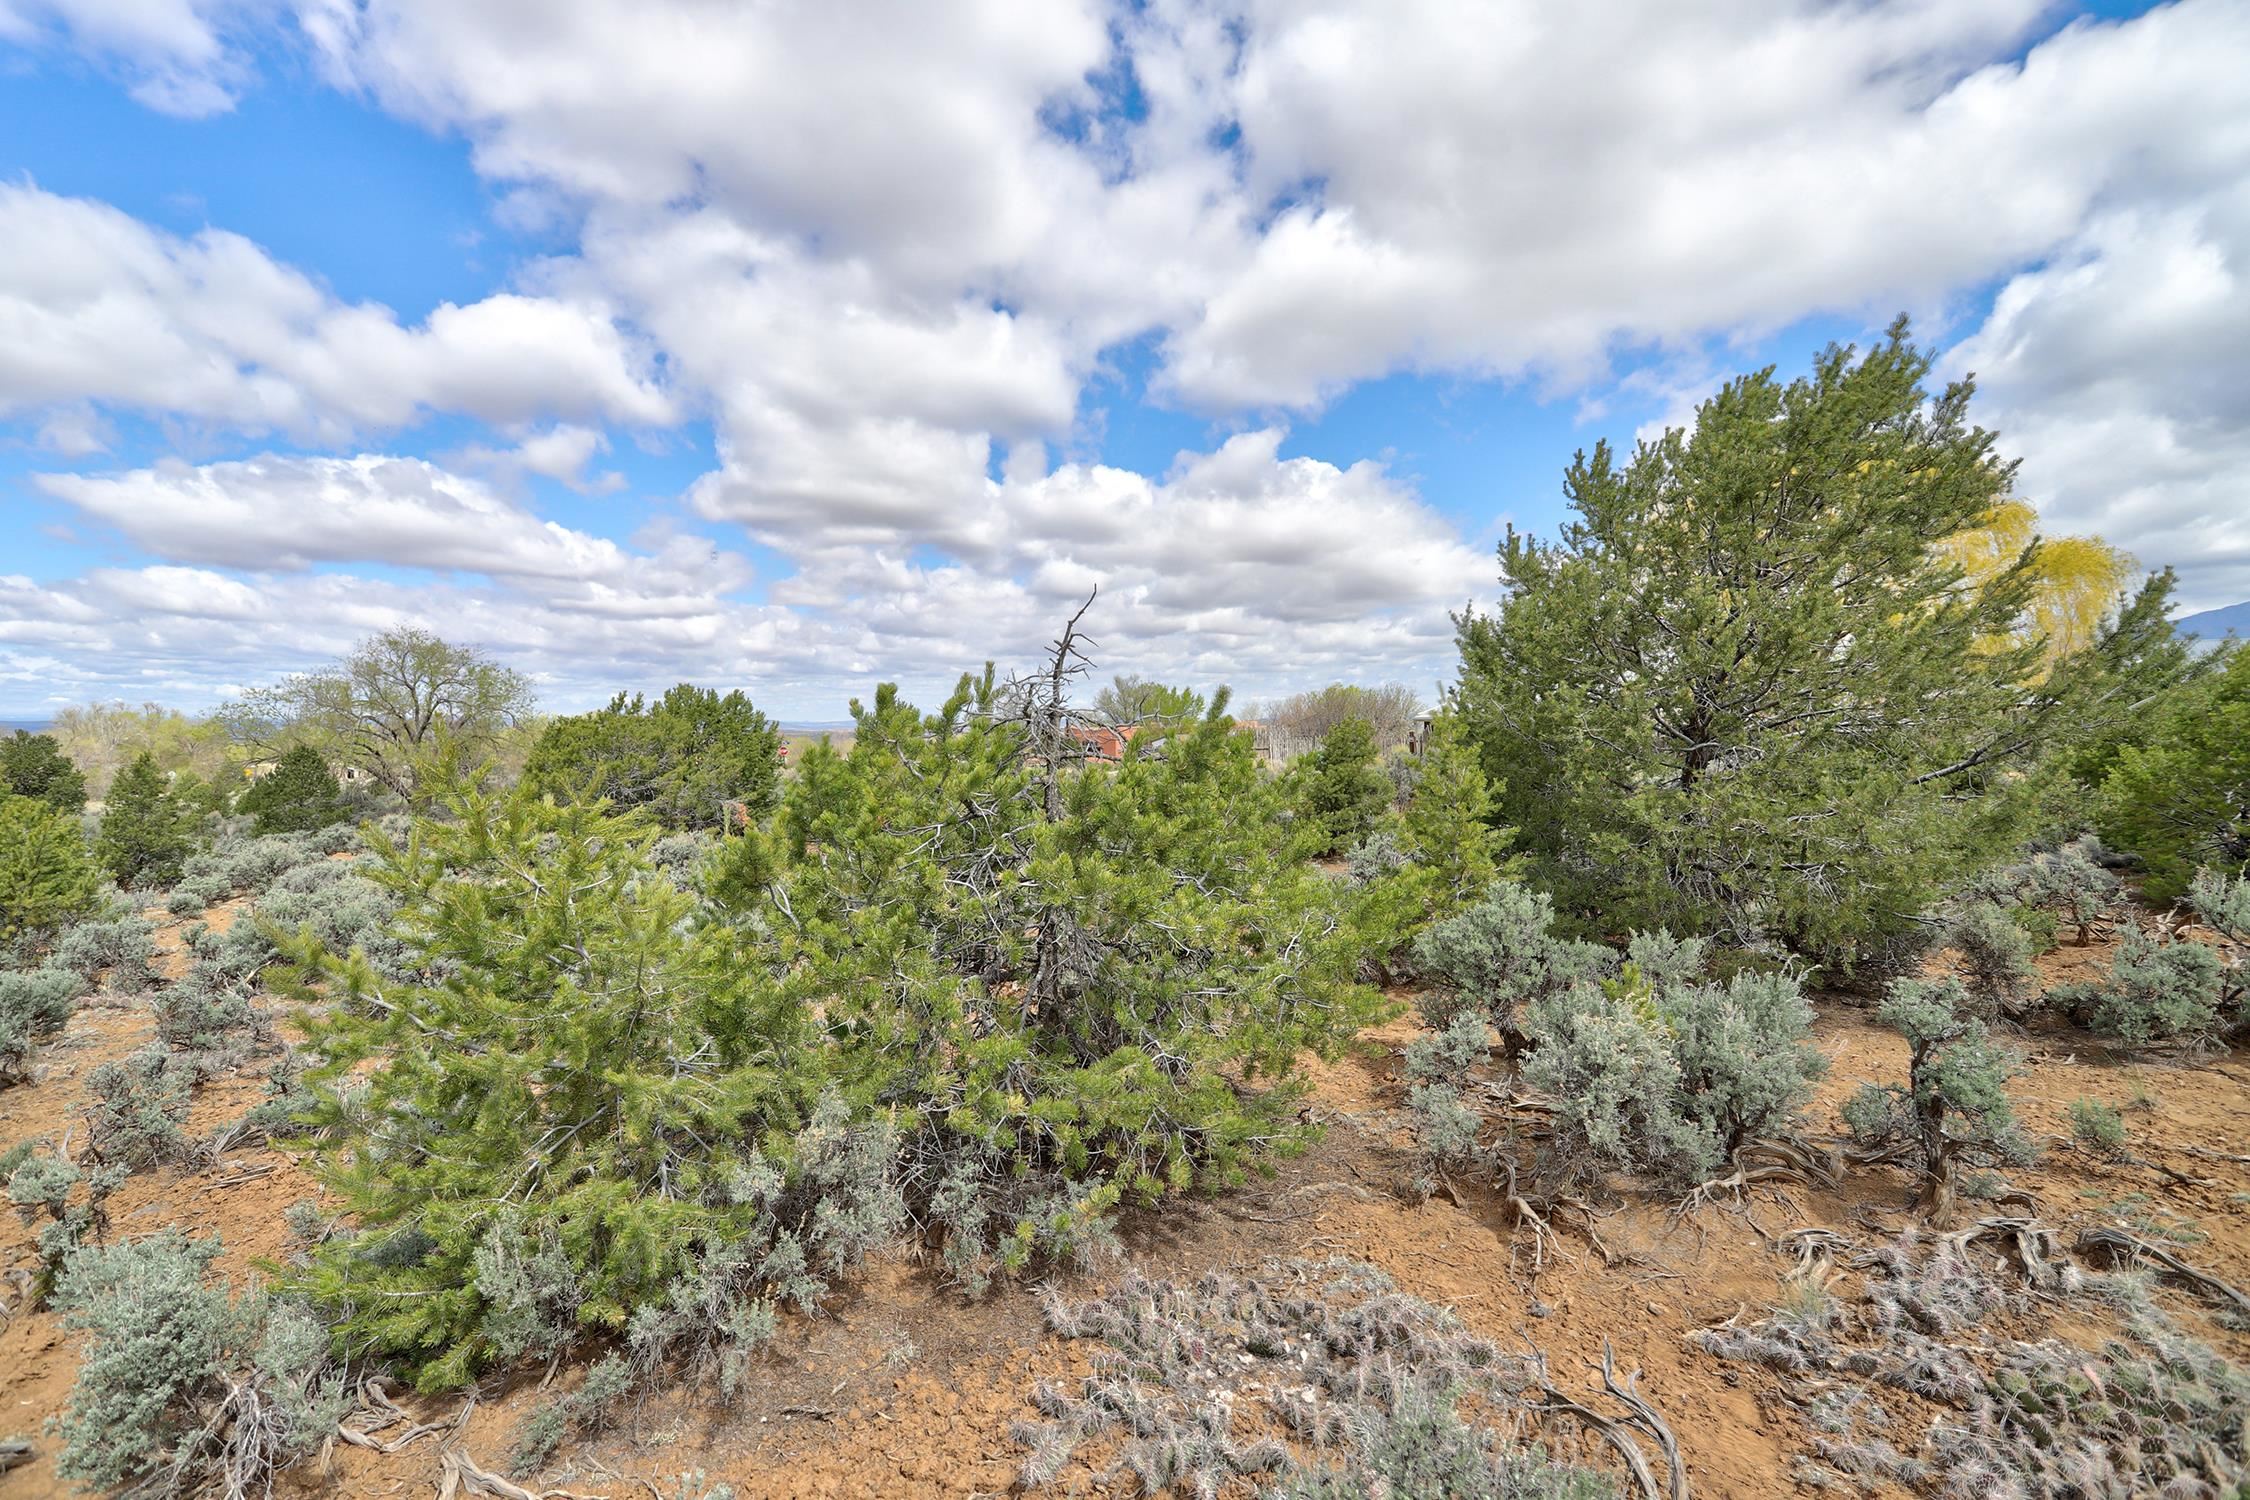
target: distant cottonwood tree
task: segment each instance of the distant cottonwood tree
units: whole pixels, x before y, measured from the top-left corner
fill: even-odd
[[[1549,545],[1510,532],[1499,553],[1510,594],[1498,614],[1460,616],[1459,710],[1500,793],[1498,808],[1561,905],[1623,925],[1780,936],[1821,958],[1844,959],[2019,836],[2045,766],[2160,687],[2181,661],[2163,614],[2170,578],[2153,578],[2074,654],[2050,662],[2045,638],[2019,628],[2041,598],[2041,551],[2036,541],[1972,579],[1947,544],[2007,504],[2014,468],[1967,418],[1971,383],[1925,392],[1931,357],[1909,342],[1903,319],[1869,352],[1831,347],[1806,378],[1783,384],[1768,370],[1734,380],[1700,408],[1694,426],[1645,443],[1621,466],[1605,443],[1572,463],[1564,484],[1576,516]]]
[[[1097,694],[1093,707],[1096,716],[1113,725],[1149,721],[1190,720],[1202,717],[1206,703],[1204,695],[1187,687],[1171,685],[1130,674],[1119,674]]]
[[[410,803],[423,801],[421,784],[442,744],[450,744],[470,760],[492,749],[506,730],[531,711],[535,697],[528,678],[469,647],[454,645],[418,628],[397,628],[372,636],[338,664],[253,691],[224,711],[237,736],[262,747],[287,742],[309,743],[340,763],[359,768]]]
[[[1372,731],[1378,750],[1405,743],[1421,704],[1414,690],[1396,682],[1372,688],[1337,682],[1321,689],[1303,692],[1260,706],[1255,717],[1297,739],[1307,748],[1325,741],[1330,732],[1350,718],[1364,721]]]

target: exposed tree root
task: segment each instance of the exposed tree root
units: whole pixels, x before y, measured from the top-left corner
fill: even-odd
[[[1988,1217],[1969,1227],[1940,1236],[1940,1243],[1964,1255],[1970,1246],[1980,1241],[1992,1241],[2011,1252],[2027,1282],[2044,1290],[2062,1285],[2067,1265],[2059,1237],[2051,1228],[2031,1217]]]
[[[2109,1227],[2093,1227],[2080,1232],[2075,1247],[2079,1254],[2113,1263],[2124,1259],[2149,1263],[2210,1299],[2223,1304],[2239,1315],[2250,1319],[2250,1298],[2228,1283],[2194,1267],[2164,1247],[2123,1230]]]

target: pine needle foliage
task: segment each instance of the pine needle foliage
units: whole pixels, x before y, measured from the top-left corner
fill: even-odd
[[[93,907],[100,879],[76,817],[31,797],[10,795],[0,790],[0,943],[38,937],[55,931]]]
[[[340,785],[321,754],[309,744],[301,744],[284,753],[274,770],[245,791],[238,804],[240,811],[254,816],[256,833],[264,835],[315,831],[346,818]]]
[[[375,835],[369,876],[400,903],[399,923],[423,961],[414,978],[386,979],[359,949],[339,956],[308,933],[283,941],[286,985],[322,980],[334,1003],[304,1013],[308,1042],[323,1062],[307,1074],[324,1178],[363,1229],[318,1251],[300,1286],[341,1313],[341,1344],[399,1355],[426,1390],[460,1384],[491,1359],[521,1351],[521,1309],[480,1276],[480,1263],[551,1253],[572,1279],[566,1298],[577,1326],[617,1328],[713,1248],[760,1234],[761,1200],[733,1188],[763,1147],[782,1153],[818,1089],[820,1054],[802,1013],[729,955],[722,930],[696,927],[692,899],[654,871],[647,854],[656,829],[593,804],[558,807],[524,792],[501,797],[469,788],[450,795],[451,822],[420,823],[404,847]]]
[[[837,1074],[857,1107],[893,1113],[904,1135],[909,1199],[943,1228],[947,1267],[971,1287],[1047,1253],[1072,1253],[1116,1202],[1235,1182],[1265,1155],[1301,1142],[1290,1070],[1303,1049],[1334,1055],[1381,1007],[1354,977],[1360,949],[1346,918],[1347,889],[1305,864],[1306,841],[1288,838],[1283,797],[1217,696],[1202,719],[1128,750],[1114,766],[1084,759],[1067,700],[1077,650],[1067,634],[1046,674],[1003,686],[991,668],[963,679],[937,713],[921,714],[886,683],[855,714],[851,752],[813,747],[780,810],[770,887],[755,906],[794,992],[820,1008],[837,1051]]]

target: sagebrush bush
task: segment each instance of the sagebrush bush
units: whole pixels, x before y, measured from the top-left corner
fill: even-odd
[[[2127,1134],[2121,1115],[2116,1109],[2091,1099],[2076,1098],[2068,1105],[2068,1115],[2074,1140],[2080,1146],[2101,1156],[2118,1156],[2125,1150]]]
[[[1525,1007],[1615,971],[1615,954],[1598,944],[1561,938],[1552,933],[1553,909],[1549,897],[1510,880],[1493,884],[1477,904],[1423,932],[1413,947],[1416,966],[1438,983],[1419,1003],[1432,1029],[1444,1029],[1462,1008],[1482,1014],[1505,1031],[1519,1031],[1517,1014]]]
[[[2133,1046],[2209,1036],[2219,1028],[2224,994],[2223,963],[2217,951],[2204,943],[2151,934],[2134,925],[2125,930],[2106,978],[2057,988],[2052,997],[2090,1029]]]
[[[77,1001],[90,987],[86,977],[73,970],[53,963],[40,968],[21,971],[0,969],[0,1087],[20,1079],[34,1047],[59,1031],[67,1021]]]
[[[1977,901],[1966,904],[1947,927],[1947,940],[1961,958],[1969,992],[1986,1015],[2017,1012],[2036,985],[2037,975],[2033,962],[2033,938],[2010,913],[1991,901]]]
[[[169,1497],[213,1491],[239,1495],[268,1492],[275,1474],[318,1448],[351,1404],[345,1381],[330,1359],[328,1330],[302,1305],[253,1292],[234,1300],[224,1285],[206,1284],[220,1242],[191,1240],[169,1229],[147,1239],[79,1250],[67,1260],[55,1297],[68,1327],[87,1334],[83,1359],[59,1428],[64,1441],[56,1472],[93,1488]]]
[[[2100,862],[2105,853],[2097,839],[2089,835],[1991,872],[1979,882],[1979,888],[2000,904],[2045,912],[2071,925],[2081,947],[2091,941],[2094,924],[2115,907],[2123,894],[2120,879]]]
[[[110,987],[122,993],[137,993],[150,987],[155,977],[150,965],[156,950],[150,924],[128,904],[120,901],[70,927],[56,943],[50,962],[81,974],[90,984],[106,973]]]
[[[2197,871],[2189,886],[2188,901],[2205,922],[2223,935],[2238,943],[2250,944],[2250,880],[2215,869],[2205,868]]]
[[[1868,1148],[1897,1148],[1923,1175],[1932,1204],[1949,1203],[1961,1166],[2021,1163],[2031,1154],[2016,1122],[2005,1087],[2018,1071],[2014,1058],[1991,1043],[1985,1024],[1970,1013],[1970,998],[1958,980],[1900,980],[1893,983],[1878,1017],[1908,1040],[1911,1050],[1907,1085],[1865,1085],[1843,1108],[1847,1129]]]
[[[1523,1064],[1523,1078],[1550,1099],[1554,1110],[1553,1164],[1572,1179],[1589,1180],[1608,1168],[1690,1181],[1708,1173],[1722,1159],[1715,1137],[1689,1117],[1684,1104],[1683,1075],[1670,1030],[1643,982],[1629,970],[1624,978],[1599,985],[1582,985],[1534,1000],[1521,1011],[1521,1026],[1532,1047]]]
[[[1680,1076],[1681,1112],[1701,1129],[1721,1161],[1755,1138],[1784,1134],[1828,1063],[1810,1040],[1814,1011],[1803,993],[1802,978],[1791,973],[1743,971],[1723,983],[1674,983],[1655,990],[1656,1008],[1669,1029]]]
[[[101,1064],[87,1075],[86,1117],[89,1155],[96,1161],[137,1169],[180,1159],[189,1144],[181,1126],[188,1109],[192,1072],[161,1043],[155,1043],[124,1059]]]

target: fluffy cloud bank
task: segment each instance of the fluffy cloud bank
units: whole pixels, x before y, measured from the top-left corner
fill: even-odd
[[[1598,391],[1620,352],[1693,357],[1817,314],[1881,321],[1902,304],[1951,334],[2049,519],[2186,565],[2192,602],[2250,597],[2246,506],[2250,221],[2250,2],[2183,0],[2130,21],[2056,24],[2045,0],[1751,0],[1496,11],[1468,0],[1295,0],[715,6],[703,0],[552,0],[533,21],[503,0],[0,0],[0,38],[95,55],[160,109],[221,110],[247,85],[258,46],[299,48],[336,87],[465,142],[510,222],[538,225],[570,247],[484,300],[411,318],[334,298],[314,276],[223,230],[169,236],[99,203],[0,186],[0,413],[81,469],[123,413],[194,425],[219,464],[152,463],[42,480],[42,493],[149,556],[155,565],[0,590],[0,636],[20,673],[93,681],[108,658],[193,676],[190,652],[152,644],[173,599],[211,598],[226,673],[291,663],[327,645],[265,622],[317,607],[325,631],[415,614],[521,654],[562,683],[712,674],[827,700],[870,671],[929,674],[1043,642],[1064,605],[1098,584],[1115,664],[1274,687],[1337,675],[1435,677],[1447,656],[1446,608],[1491,587],[1491,562],[1383,467],[1281,459],[1281,426],[1367,379],[1403,369]],[[679,531],[630,544],[551,523],[521,497],[525,474],[608,492],[595,463],[617,429],[656,429],[707,418],[719,464],[670,501],[779,555],[763,579],[730,549]],[[1092,383],[1128,339],[1153,352],[1155,397],[1213,417],[1212,440],[1162,476],[1045,458],[1090,446]],[[416,425],[442,414],[496,429],[450,457],[410,456]],[[2004,287],[1983,326],[1950,326],[1967,296]],[[361,563],[428,577],[353,576]],[[329,454],[260,453],[282,440]]]

